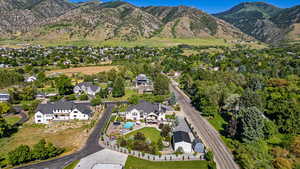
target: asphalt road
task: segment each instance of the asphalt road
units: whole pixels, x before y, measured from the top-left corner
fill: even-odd
[[[39,163],[17,168],[15,169],[60,169],[74,161],[78,160],[87,156],[103,149],[98,143],[101,134],[101,130],[105,127],[106,121],[109,119],[112,112],[112,108],[114,107],[114,104],[106,104],[106,108],[100,120],[99,120],[91,134],[90,134],[84,147],[79,151],[69,155],[58,158],[52,160],[41,162]]]
[[[239,167],[235,162],[232,154],[228,149],[222,140],[219,134],[209,122],[199,114],[202,114],[194,108],[190,103],[191,101],[188,96],[185,95],[183,91],[182,91],[177,87],[176,82],[173,81],[170,87],[171,91],[175,93],[177,100],[177,101],[181,106],[182,110],[185,112],[186,116],[189,121],[193,126],[204,143],[204,144],[212,150],[214,154],[215,160],[218,169],[239,169]]]

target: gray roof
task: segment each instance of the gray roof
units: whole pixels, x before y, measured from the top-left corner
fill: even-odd
[[[93,91],[95,92],[96,91],[101,87],[95,85],[91,82],[83,82],[78,84],[75,86],[79,86],[81,89],[84,85],[86,88],[89,88]]]
[[[9,100],[10,96],[9,94],[5,93],[0,93],[0,100]]]
[[[43,104],[39,104],[37,108],[37,111],[39,111],[43,114],[53,114],[53,111],[56,110],[72,110],[76,108],[77,109],[84,114],[90,115],[92,112],[90,108],[86,105],[85,104],[75,103],[70,101],[60,100],[60,101],[49,103]]]
[[[184,141],[184,142],[191,143],[191,141],[190,137],[188,133],[183,131],[175,131],[177,132],[173,132],[173,139],[174,143],[176,143]]]
[[[178,125],[173,129],[174,133],[176,131],[183,131],[188,133],[191,132],[191,131],[184,118],[185,117],[179,116],[177,118]]]
[[[148,79],[146,75],[144,74],[139,74],[136,79],[138,81],[147,81]]]
[[[139,104],[135,105],[133,105],[127,108],[127,111],[130,111],[134,109],[138,110],[145,113],[150,113],[154,112],[155,113],[164,112],[167,110],[158,103],[152,103],[142,100]]]

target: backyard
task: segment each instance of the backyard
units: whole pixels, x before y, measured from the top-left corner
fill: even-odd
[[[145,137],[150,139],[153,142],[157,143],[159,140],[160,138],[161,140],[160,130],[159,132],[156,128],[150,127],[147,127],[137,130],[134,131],[129,133],[126,135],[125,134],[125,138],[129,138],[134,136],[135,135],[139,132],[144,134]]]
[[[125,169],[206,169],[208,168],[207,163],[207,161],[181,161],[163,162],[154,162],[141,159],[130,156],[128,156],[128,158],[126,162]]]
[[[52,70],[46,73],[49,75],[57,73],[62,73],[67,75],[70,76],[75,73],[81,73],[86,75],[90,75],[95,74],[100,72],[104,72],[109,71],[113,69],[117,69],[117,67],[115,66],[90,66],[86,67],[80,67],[64,69],[60,69]]]

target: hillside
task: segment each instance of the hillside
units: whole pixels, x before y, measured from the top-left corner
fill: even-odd
[[[197,9],[183,6],[175,7],[149,7],[141,8],[125,2],[117,1],[102,3],[94,1],[83,3],[74,3],[64,0],[0,0],[0,16],[0,35],[4,38],[12,38],[28,40],[116,40],[134,41],[143,38],[159,37],[164,38],[219,38],[231,40],[250,40],[254,39],[243,33],[238,29],[226,22]]]
[[[298,40],[300,33],[299,33],[300,13],[300,6],[295,7],[286,9],[282,9],[266,3],[260,2],[255,2],[251,3],[242,3],[234,7],[227,11],[213,15],[228,22],[232,24],[238,28],[242,31],[255,38],[264,42],[271,43],[275,43],[279,42],[283,40]],[[288,36],[292,34],[294,36]]]

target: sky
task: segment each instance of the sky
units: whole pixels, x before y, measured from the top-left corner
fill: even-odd
[[[149,5],[156,6],[173,6],[184,5],[198,8],[208,13],[215,13],[222,12],[229,9],[235,5],[236,5],[243,2],[255,2],[255,0],[250,0],[245,1],[241,0],[124,0],[126,1],[133,4],[137,6],[151,6]],[[286,8],[291,7],[296,5],[300,5],[300,0],[265,0],[263,1],[274,5],[281,8]],[[78,2],[87,1],[89,0],[71,0],[69,1]],[[103,2],[112,1],[110,0],[100,0]]]

